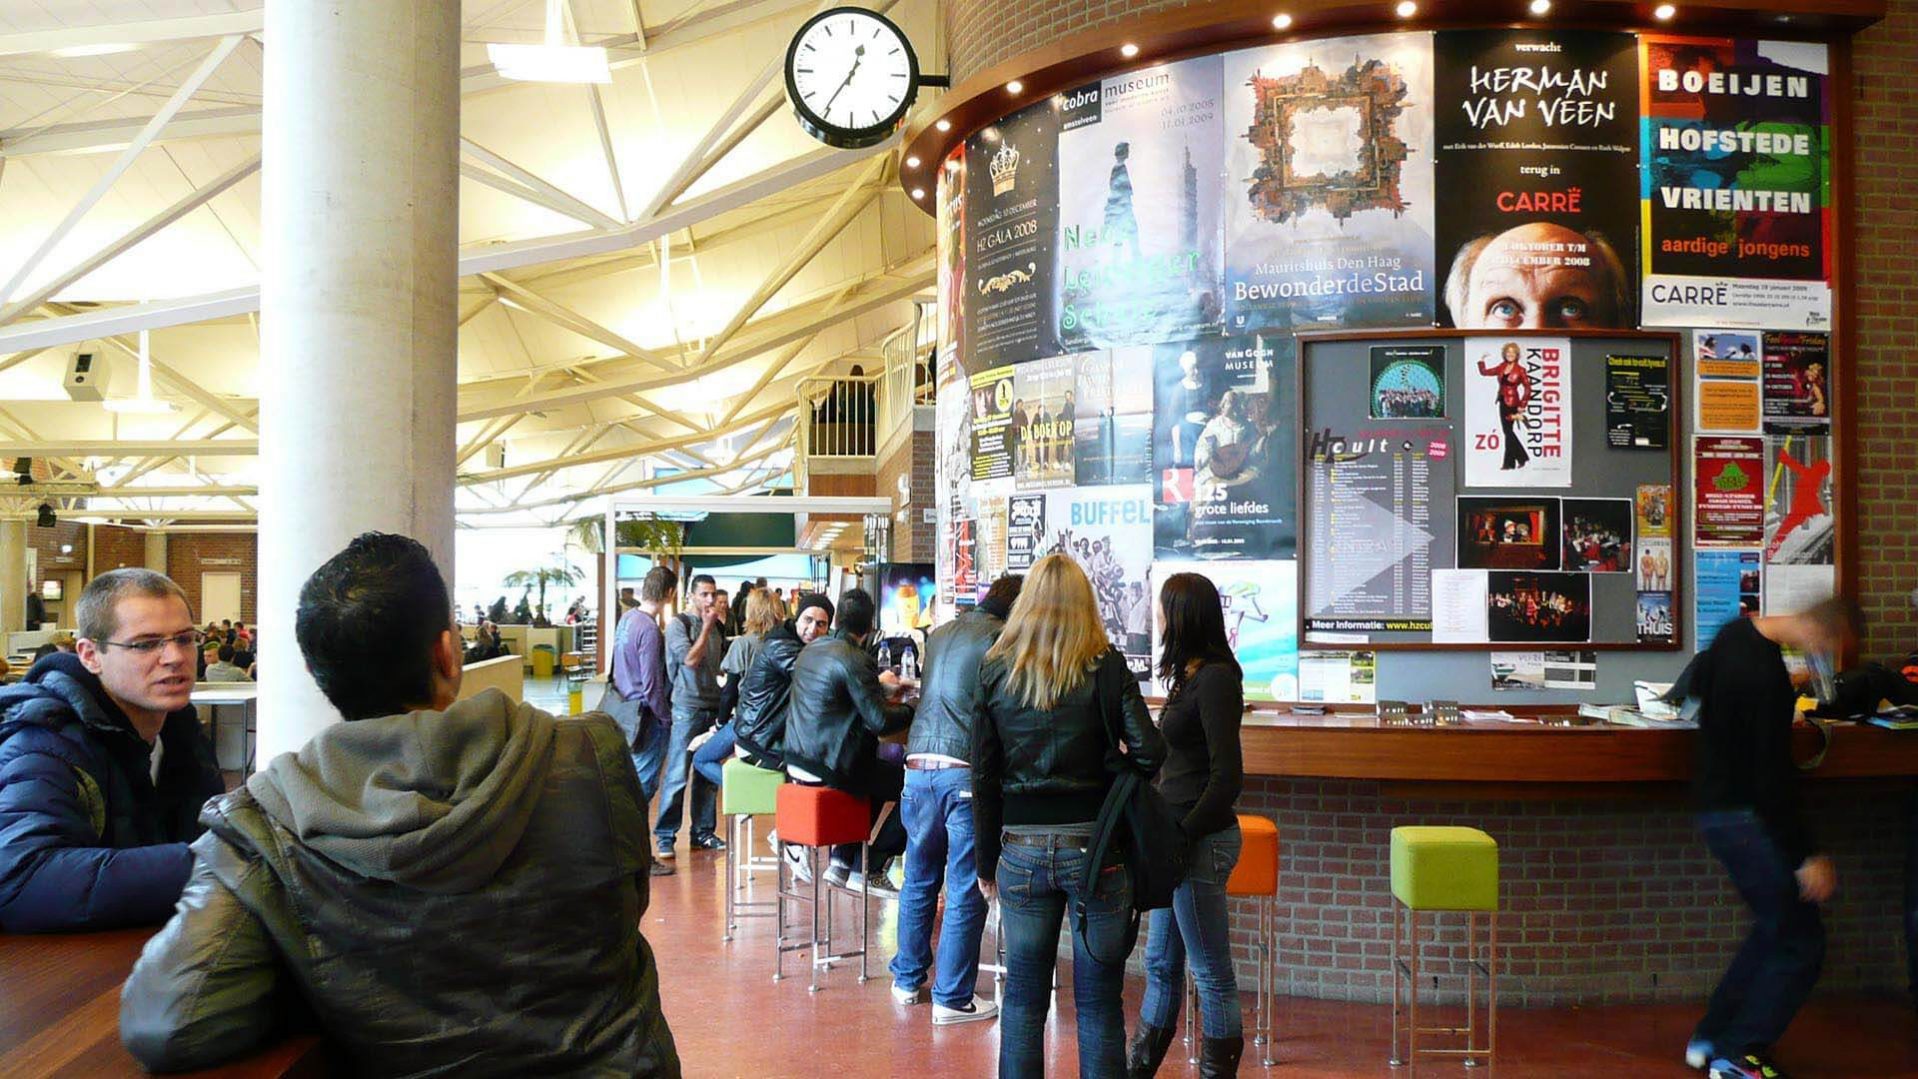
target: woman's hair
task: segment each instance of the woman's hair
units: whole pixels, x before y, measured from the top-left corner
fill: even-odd
[[[756,589],[748,594],[745,605],[744,631],[749,634],[765,634],[787,617],[784,603],[768,589]]]
[[[1194,661],[1228,663],[1237,666],[1224,625],[1222,600],[1213,582],[1201,574],[1186,572],[1169,576],[1162,586],[1159,600],[1163,614],[1159,676],[1167,688],[1168,698],[1182,688]]]
[[[1521,353],[1520,347],[1516,341],[1507,341],[1501,349],[1501,360],[1510,361],[1518,359]]]
[[[987,659],[1000,658],[1007,664],[1011,692],[1029,707],[1048,710],[1079,685],[1101,656],[1112,647],[1097,610],[1093,588],[1079,564],[1064,554],[1044,556],[1029,570],[1000,637],[987,654]]]

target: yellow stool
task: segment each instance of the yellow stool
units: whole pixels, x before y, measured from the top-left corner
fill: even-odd
[[[787,781],[784,773],[755,767],[737,757],[726,759],[722,767],[720,811],[729,821],[725,862],[726,912],[721,941],[730,941],[740,917],[773,917],[776,900],[754,902],[742,898],[741,892],[750,894],[753,872],[778,869],[777,857],[757,857],[752,853],[755,839],[754,816],[776,814],[778,789]]]
[[[1420,1054],[1462,1058],[1467,1067],[1493,1063],[1496,1041],[1497,967],[1498,851],[1496,842],[1481,830],[1462,827],[1411,826],[1392,829],[1390,849],[1392,905],[1392,1066],[1410,1065],[1414,1076]],[[1431,912],[1464,912],[1467,916],[1465,968],[1467,1014],[1465,1027],[1419,1027],[1418,1018],[1420,914]],[[1485,1044],[1480,1047],[1477,1036],[1475,975],[1484,974],[1489,992]],[[1420,1034],[1465,1035],[1464,1048],[1419,1048]],[[1484,965],[1474,955],[1478,916],[1488,914],[1489,934]],[[1405,1053],[1400,1055],[1400,982],[1409,982]],[[1409,914],[1409,965],[1399,960],[1400,933]]]

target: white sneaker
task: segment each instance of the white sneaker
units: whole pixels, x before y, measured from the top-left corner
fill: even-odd
[[[998,1005],[986,999],[976,996],[965,1008],[952,1008],[936,1003],[933,1007],[933,1022],[936,1026],[995,1019],[999,1011]]]
[[[805,855],[801,853],[801,848],[789,846],[784,849],[784,857],[797,882],[811,884],[812,876],[810,864]]]
[[[852,871],[847,873],[843,883],[835,880],[829,875],[828,882],[839,884],[847,890],[856,893],[860,892],[863,886],[869,898],[885,901],[896,901],[900,895],[900,890],[884,877],[874,876],[868,881],[864,873]]]
[[[924,1003],[928,998],[926,987],[924,986],[908,990],[894,983],[890,988],[891,994],[896,1003],[905,1006],[910,1006]]]

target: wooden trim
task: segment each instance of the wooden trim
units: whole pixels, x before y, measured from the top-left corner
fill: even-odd
[[[1840,595],[1860,597],[1858,534],[1858,457],[1856,372],[1857,348],[1855,173],[1854,82],[1852,41],[1845,38],[1829,42],[1832,65],[1827,87],[1831,100],[1831,143],[1827,158],[1833,171],[1831,212],[1834,223],[1830,256],[1833,322],[1829,337],[1828,368],[1836,368],[1835,405],[1832,416],[1830,445],[1836,471],[1833,512],[1839,527],[1834,555],[1836,587]],[[1841,663],[1850,667],[1858,662],[1862,641],[1849,642]]]

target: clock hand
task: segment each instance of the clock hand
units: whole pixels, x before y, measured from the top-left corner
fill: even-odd
[[[832,105],[841,92],[849,85],[863,60],[864,44],[857,46],[855,53],[855,62],[845,78],[827,101],[822,110],[822,114],[829,113]]]

